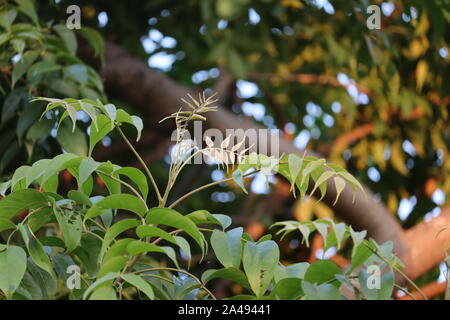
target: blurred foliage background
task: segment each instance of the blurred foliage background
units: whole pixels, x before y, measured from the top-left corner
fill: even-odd
[[[37,102],[28,103],[29,96],[88,98],[108,100],[99,75],[76,56],[77,38],[63,26],[67,17],[66,8],[73,3],[81,6],[83,31],[79,33],[101,53],[103,49],[99,36],[119,44],[180,84],[211,92],[224,73],[234,76],[234,85],[221,104],[240,116],[248,116],[267,127],[277,129],[298,148],[312,149],[346,168],[369,187],[406,228],[438,215],[450,198],[450,142],[449,119],[450,91],[449,45],[450,2],[446,0],[411,0],[395,1],[339,0],[238,0],[64,1],[37,1],[37,17],[27,7],[28,1],[3,1],[0,5],[21,4],[21,9],[14,21],[15,38],[0,35],[0,104],[2,108],[0,131],[0,172],[5,180],[16,167],[59,152],[55,137],[68,151],[74,148],[83,153],[86,127],[78,129],[77,142],[63,130],[56,135],[54,118],[33,124],[44,107]],[[248,232],[258,237],[274,219],[300,219],[333,217],[333,210],[322,204],[301,203],[289,197],[289,188],[275,180],[268,188],[258,176],[251,183],[249,197],[243,197],[238,186],[219,186],[194,197],[184,205],[186,210],[206,208],[213,212],[234,213],[237,223],[245,225]],[[168,161],[167,142],[155,128],[149,128],[139,149],[156,170],[157,180],[164,181]],[[204,182],[223,179],[228,173],[211,166],[191,166],[184,174],[183,182],[175,189],[174,198]],[[371,3],[381,7],[381,30],[368,30],[366,9]],[[129,162],[129,155],[113,150],[115,136],[103,140],[108,158],[122,164]],[[298,243],[286,241],[285,252],[294,259],[305,255]],[[8,29],[8,17],[0,17],[2,32]],[[8,80],[20,66],[23,71],[13,83]],[[37,50],[46,54],[39,57]],[[430,277],[435,280],[436,270]]]

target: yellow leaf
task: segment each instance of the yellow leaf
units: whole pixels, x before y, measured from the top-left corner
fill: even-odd
[[[421,60],[417,65],[416,70],[416,87],[417,91],[420,91],[422,88],[428,73],[428,65],[426,61],[425,60]]]
[[[294,206],[294,217],[299,221],[310,221],[312,218],[314,201],[310,198],[309,197],[306,201],[297,200]]]
[[[385,145],[383,141],[381,140],[377,140],[371,144],[372,155],[376,163],[382,171],[384,171],[386,167],[386,161],[384,157],[384,153]]]
[[[317,218],[322,219],[329,218],[333,218],[333,210],[326,205],[321,202],[317,202],[315,205],[314,209],[315,215],[316,213]]]
[[[388,197],[387,206],[388,210],[393,213],[396,213],[397,211],[398,205],[398,201],[396,196],[395,193],[390,193]]]
[[[394,168],[399,172],[404,175],[408,174],[408,169],[406,168],[405,163],[404,155],[402,149],[402,145],[400,140],[398,140],[392,145],[391,150],[391,162]]]

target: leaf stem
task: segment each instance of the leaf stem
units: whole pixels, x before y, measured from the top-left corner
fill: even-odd
[[[184,195],[173,202],[168,208],[172,208],[182,201],[194,194],[198,192],[208,188],[225,182],[231,181],[234,179],[232,178],[227,178],[218,181],[212,182],[208,184],[204,185],[189,192]],[[247,177],[251,175],[260,171],[260,169],[257,169],[247,174],[243,175],[243,177]]]
[[[168,271],[179,272],[184,274],[194,279],[200,286],[203,290],[215,300],[217,300],[213,293],[201,282],[201,280],[194,275],[184,270],[174,268],[166,267],[158,267],[154,268],[151,268],[140,270],[134,273],[141,273],[149,271],[160,271],[158,270]]]
[[[126,182],[125,182],[120,179],[115,177],[111,174],[107,174],[107,173],[100,171],[96,171],[99,173],[107,176],[113,180],[125,186],[138,197],[141,202],[145,205],[146,211],[148,211],[149,210],[145,200],[144,200],[139,192],[132,186]]]
[[[150,171],[150,170],[142,158],[133,146],[129,140],[120,128],[120,127],[116,125],[115,127],[123,139],[132,151],[136,157],[143,167],[153,186],[157,195],[158,200],[161,204],[162,198],[159,189],[153,176]]]

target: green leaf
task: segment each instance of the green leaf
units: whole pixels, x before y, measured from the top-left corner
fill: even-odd
[[[38,122],[35,122],[29,129],[26,135],[26,140],[30,140],[34,142],[37,142],[42,143],[50,134],[54,124],[55,123],[51,120],[47,119],[43,119]]]
[[[88,71],[86,65],[80,64],[75,64],[64,68],[64,70],[68,77],[83,85],[87,83],[88,79]]]
[[[29,227],[21,224],[18,227],[28,251],[32,259],[36,265],[46,271],[51,275],[54,276],[54,273],[52,264],[42,245],[38,239],[34,235],[29,228]]]
[[[64,242],[66,246],[67,252],[71,252],[77,247],[80,242],[82,234],[82,222],[81,218],[79,214],[75,212],[66,213],[55,205],[53,208],[53,211],[60,227],[62,232]]]
[[[314,226],[321,235],[323,239],[324,243],[324,248],[327,248],[328,229],[328,225],[324,223],[322,223],[318,221],[314,221],[313,224]]]
[[[54,25],[53,28],[57,33],[64,41],[66,47],[71,54],[74,55],[76,54],[77,46],[77,40],[73,31],[69,29],[64,25]]]
[[[300,184],[300,186],[303,186],[305,182],[309,181],[307,179],[312,172],[317,169],[321,167],[326,163],[325,159],[319,159],[308,163],[305,168],[302,172],[302,178]]]
[[[81,192],[76,190],[70,190],[68,193],[68,198],[73,200],[78,204],[82,205],[91,206],[93,205],[92,201],[90,200],[88,196]]]
[[[246,76],[247,70],[247,66],[244,60],[240,55],[235,49],[232,48],[227,51],[228,55],[228,66],[235,77],[240,78],[245,78]]]
[[[1,124],[3,125],[7,123],[15,115],[23,97],[24,92],[23,92],[22,88],[19,88],[12,90],[7,96],[3,103],[3,106],[1,114]]]
[[[10,27],[14,21],[17,15],[17,11],[13,9],[9,10],[4,10],[0,11],[0,25],[6,29],[8,32],[10,29]]]
[[[41,159],[34,163],[31,167],[27,174],[26,181],[26,186],[28,187],[32,182],[36,180],[41,176],[43,175],[51,160],[49,159]]]
[[[272,292],[272,295],[281,300],[296,300],[304,295],[302,287],[302,280],[295,278],[285,278],[277,282]]]
[[[197,210],[186,215],[186,217],[192,220],[196,225],[205,224],[211,224],[211,223],[219,225],[223,227],[222,223],[212,214],[210,213],[206,210]]]
[[[153,226],[149,226],[145,225],[146,226],[140,226],[136,229],[136,233],[140,239],[147,237],[156,237],[161,238],[174,244],[178,244],[174,237],[167,232],[159,228]]]
[[[295,181],[296,181],[299,174],[303,167],[303,158],[302,158],[295,154],[289,154],[288,158],[289,178],[289,179],[291,183],[291,190],[295,189],[294,188]]]
[[[25,252],[22,248],[15,246],[8,246],[4,251],[0,252],[0,288],[7,296],[7,297],[11,298],[13,293],[17,290],[24,275],[26,270],[27,264],[27,257]]]
[[[245,187],[243,180],[243,175],[241,171],[242,170],[237,170],[233,172],[232,177],[235,182],[239,185],[244,192],[245,194],[249,194],[248,193]]]
[[[17,226],[8,219],[0,218],[0,232],[6,230],[11,229],[15,229],[16,227]]]
[[[336,176],[334,179],[336,190],[336,198],[333,204],[333,206],[336,204],[341,194],[345,187],[345,180],[341,178]]]
[[[58,130],[57,136],[56,138],[59,143],[64,150],[70,153],[76,154],[82,156],[87,156],[88,152],[88,148],[87,144],[86,135],[81,129],[75,126],[73,131],[68,125],[62,125]]]
[[[124,256],[116,256],[106,260],[104,260],[102,264],[98,274],[97,277],[101,277],[111,272],[118,272],[122,270],[125,267],[128,260],[128,257]]]
[[[136,213],[140,216],[144,216],[147,211],[146,205],[137,197],[133,195],[127,194],[113,194],[103,199],[90,208],[86,214],[85,219],[92,218],[101,214],[103,210],[108,209],[120,209],[125,210]]]
[[[185,238],[178,236],[174,236],[174,240],[175,239],[177,244],[185,255],[187,256],[188,262],[188,269],[189,269],[191,261],[191,256],[192,258],[191,252],[191,248],[189,243]]]
[[[121,276],[123,280],[124,280],[144,293],[150,300],[154,300],[154,293],[152,288],[148,282],[147,282],[139,276],[134,274],[122,274]]]
[[[187,233],[195,240],[202,250],[204,249],[204,237],[202,233],[200,233],[195,224],[188,218],[182,215],[173,209],[156,207],[149,210],[149,211],[146,217],[146,222],[149,224],[161,224],[173,227],[174,228],[181,229]]]
[[[80,106],[83,111],[90,117],[95,128],[98,130],[97,115],[98,117],[96,110],[93,106],[93,105],[82,100],[80,102]]]
[[[123,238],[125,239],[120,239],[115,242],[108,250],[104,256],[102,263],[106,263],[109,260],[114,258],[118,256],[122,256],[126,253],[127,245],[136,239],[127,238]]]
[[[218,259],[225,268],[232,267],[239,269],[241,260],[242,248],[242,240],[243,228],[239,227],[231,230],[225,233],[225,232],[214,230],[211,237],[211,245]]]
[[[38,20],[38,16],[35,9],[33,1],[29,0],[16,0],[16,4],[17,2],[19,5],[19,10],[21,11],[29,17],[30,17],[35,25],[39,25]]]
[[[83,159],[80,164],[79,171],[78,183],[79,187],[80,188],[92,173],[99,167],[100,163],[95,161],[95,160],[90,157],[86,157],[88,158]]]
[[[335,275],[341,273],[341,269],[334,263],[328,260],[319,260],[310,265],[309,268],[305,271],[304,279],[309,282],[315,284],[321,284],[335,279]]]
[[[356,188],[358,188],[365,196],[365,191],[360,182],[349,173],[346,171],[341,171],[337,173],[341,176],[350,184],[354,191],[354,195],[353,200],[353,202],[356,196]]]
[[[114,273],[109,273],[102,277],[98,279],[87,288],[83,295],[83,299],[85,299],[95,290],[101,286],[110,283],[112,279],[113,280],[117,278],[119,275],[120,274],[116,273],[112,272]]]
[[[369,247],[365,245],[360,245],[355,249],[354,249],[352,254],[351,265],[352,265],[351,270],[353,270],[362,264],[373,255],[373,253]]]
[[[278,265],[276,268],[274,275],[275,282],[278,282],[283,279],[288,278],[296,278],[303,279],[306,272],[310,264],[306,262],[301,262],[303,263],[297,263],[286,266],[282,265]]]
[[[334,176],[335,176],[336,173],[332,171],[326,171],[322,173],[316,181],[314,186],[310,194],[312,196],[317,189],[319,187],[323,184],[327,182],[327,180]],[[325,195],[325,193],[323,191],[321,194],[321,199],[320,197],[319,202]]]
[[[129,229],[137,227],[140,223],[138,220],[134,219],[125,219],[116,223],[110,228],[109,228],[105,234],[99,256],[99,261],[103,260],[103,256],[112,241],[119,235],[123,232]]]
[[[107,115],[110,120],[110,125],[111,131],[114,127],[114,124],[116,120],[117,114],[117,110],[114,104],[105,104],[104,107],[105,114]]]
[[[117,296],[116,292],[112,287],[108,286],[104,286],[95,290],[91,295],[89,299],[90,300],[102,300],[106,301],[107,300],[117,300]]]
[[[147,179],[144,173],[138,169],[133,167],[124,167],[117,170],[113,173],[123,175],[127,177],[136,184],[143,197],[146,201],[147,197],[149,188],[148,186]]]
[[[9,219],[26,210],[31,210],[36,209],[42,207],[48,206],[48,200],[44,194],[34,189],[23,189],[12,193],[7,196],[0,201],[0,218],[5,218]]]
[[[40,52],[36,50],[31,50],[26,52],[25,52],[17,64],[14,66],[12,74],[12,87],[14,87],[15,83],[25,74],[33,63],[39,56]]]
[[[99,55],[103,62],[104,48],[104,44],[103,39],[99,32],[98,31],[94,29],[89,27],[83,26],[78,32],[83,36],[94,49],[95,55]]]
[[[102,114],[97,116],[97,124],[98,128],[94,126],[91,126],[90,132],[89,145],[89,155],[91,155],[94,148],[96,144],[106,136],[112,130],[111,125],[111,120],[106,116]]]
[[[225,229],[229,227],[232,223],[232,219],[229,216],[221,214],[212,214],[213,217],[218,221],[219,221],[223,229]]]
[[[334,224],[333,229],[334,235],[335,233],[337,249],[339,250],[341,246],[341,242],[342,242],[346,233],[346,225],[343,223],[337,223],[339,224]],[[347,234],[346,239],[348,236]]]
[[[116,120],[120,123],[127,123],[132,125],[136,128],[137,132],[137,139],[135,140],[139,141],[141,136],[141,133],[143,129],[143,122],[141,118],[136,116],[130,116],[128,113],[121,109],[117,110]]]
[[[170,247],[165,247],[163,246],[161,247],[154,244],[149,243],[137,240],[131,242],[127,245],[127,249],[126,249],[130,255],[135,256],[139,254],[151,252],[156,252],[166,254],[174,263],[178,268],[178,263],[176,259],[176,255],[174,250]]]
[[[250,242],[247,242],[244,249],[243,262],[244,269],[253,292],[259,297],[263,296],[267,289],[273,277],[275,269],[278,263],[280,254],[278,246],[274,241],[270,240],[258,244]]]
[[[358,247],[363,241],[367,234],[367,231],[355,232],[351,226],[349,226],[349,230],[351,238],[352,238],[353,242],[352,256],[355,254],[356,250]]]
[[[210,269],[205,271],[202,275],[201,279],[204,284],[214,279],[219,278],[226,278],[238,283],[242,286],[247,289],[251,289],[250,285],[245,274],[241,270],[231,267],[230,268],[216,269]]]
[[[132,120],[132,123],[135,128],[136,128],[137,132],[137,136],[136,141],[139,141],[140,139],[143,128],[143,122],[141,118],[137,116],[133,115],[131,116]]]
[[[11,187],[12,191],[15,191],[26,188],[25,182],[26,178],[28,172],[31,167],[29,166],[21,166],[15,171],[11,180]]]
[[[339,290],[337,287],[330,284],[322,284],[318,286],[310,283],[306,281],[302,281],[302,288],[306,296],[310,300],[342,300],[343,298],[339,292]]]
[[[54,71],[59,70],[61,67],[57,64],[51,61],[41,61],[37,63],[36,63],[31,66],[27,72],[27,79],[31,82],[37,82],[41,80],[43,74]]]

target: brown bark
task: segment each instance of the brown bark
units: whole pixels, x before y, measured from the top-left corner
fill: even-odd
[[[334,208],[336,214],[356,229],[368,231],[369,236],[373,237],[377,242],[382,243],[389,240],[393,241],[395,251],[407,266],[407,274],[416,277],[430,268],[443,259],[445,245],[450,244],[450,232],[441,235],[439,241],[433,240],[438,230],[449,225],[450,210],[444,211],[440,217],[429,223],[420,224],[409,231],[404,231],[396,220],[379,201],[374,198],[371,192],[367,189],[367,199],[359,192],[354,203],[352,201],[353,196],[351,187],[347,186]],[[150,69],[144,62],[128,53],[124,49],[113,43],[107,42],[105,53],[106,64],[101,70],[101,74],[104,79],[105,87],[109,94],[126,102],[136,108],[143,116],[147,126],[158,126],[158,120],[178,110],[181,106],[180,99],[188,94],[197,94],[196,90],[180,85],[157,71]],[[239,116],[223,108],[219,108],[219,112],[209,113],[206,127],[221,129],[245,129],[261,127],[248,118]],[[303,154],[303,150],[296,149],[288,140],[280,139],[280,151],[286,153],[294,153]],[[329,205],[333,204],[335,197],[335,189],[330,181],[327,194],[323,201]],[[169,122],[163,124],[166,130],[171,130]],[[308,154],[315,155],[309,151]]]

